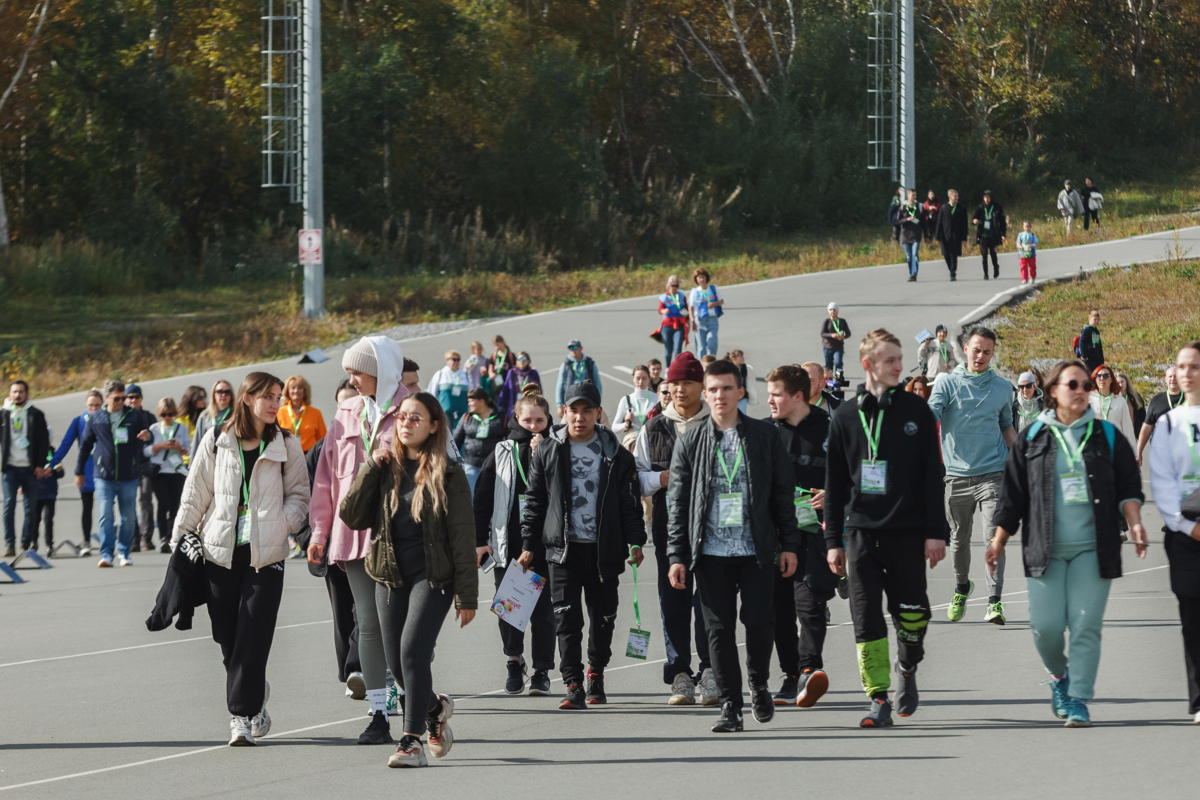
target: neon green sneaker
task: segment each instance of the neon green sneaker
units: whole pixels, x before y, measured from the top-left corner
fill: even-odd
[[[990,603],[984,618],[986,622],[990,622],[994,624],[1002,626],[1006,624],[1006,619],[1003,612],[1003,602]]]
[[[965,605],[974,588],[973,581],[968,581],[968,590],[966,594],[955,592],[947,610],[947,617],[950,621],[956,622],[962,619],[965,613]]]

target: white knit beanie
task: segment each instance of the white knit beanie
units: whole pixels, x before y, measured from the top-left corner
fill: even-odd
[[[378,370],[377,361],[374,349],[366,338],[362,338],[343,353],[342,366],[343,370],[351,369],[378,378]]]

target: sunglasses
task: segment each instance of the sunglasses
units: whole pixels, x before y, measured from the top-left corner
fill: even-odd
[[[1097,380],[1104,379],[1104,380],[1113,379],[1111,373],[1103,372],[1099,373],[1095,376]]]
[[[231,395],[233,394],[232,390],[226,389],[218,389],[213,392],[214,395]]]
[[[529,362],[530,358],[523,358],[525,357],[517,359],[518,363],[525,363]]]
[[[112,400],[122,402],[128,398],[124,395],[113,395],[111,398]]]
[[[396,415],[396,420],[400,423],[410,422],[415,425],[418,425],[426,418],[421,415],[416,413],[398,412]]]
[[[1071,391],[1078,391],[1081,387],[1084,391],[1089,392],[1093,390],[1094,385],[1089,379],[1082,382],[1073,379],[1068,382],[1057,384],[1066,388]]]
[[[142,399],[142,395],[134,394],[126,395],[125,400],[137,400]]]
[[[567,349],[570,351],[574,351],[580,349],[579,346],[572,346]]]
[[[1023,384],[1019,384],[1019,389],[1025,389],[1034,388],[1035,384],[1029,383],[1025,383]]]
[[[461,361],[461,358],[457,357],[453,357],[450,359],[448,359],[452,362],[457,362]]]

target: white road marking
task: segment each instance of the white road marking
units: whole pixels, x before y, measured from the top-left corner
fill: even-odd
[[[633,384],[604,372],[600,372],[599,374],[604,377],[615,382],[630,388],[635,388]]]

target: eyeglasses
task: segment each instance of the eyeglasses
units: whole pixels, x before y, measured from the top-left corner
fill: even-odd
[[[231,395],[233,394],[232,390],[228,389],[218,389],[213,392],[214,395]]]
[[[414,425],[418,425],[426,418],[421,415],[416,413],[398,412],[396,415],[396,420],[400,423],[410,422]]]
[[[1095,376],[1097,380],[1105,379],[1104,380],[1112,379],[1112,373],[1103,372],[1099,373]]]
[[[1076,391],[1081,388],[1088,393],[1094,389],[1094,384],[1089,380],[1082,381],[1082,383],[1074,379],[1067,382],[1057,384],[1066,388],[1071,391]]]

